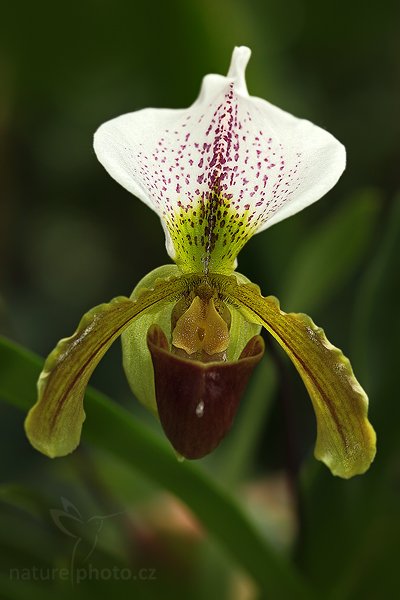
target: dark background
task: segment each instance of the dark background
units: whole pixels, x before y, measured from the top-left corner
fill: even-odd
[[[2,3],[0,31],[0,332],[44,356],[59,338],[71,334],[84,311],[117,295],[127,295],[149,270],[169,262],[158,217],[113,181],[96,160],[92,147],[92,134],[102,122],[120,114],[148,106],[185,107],[196,98],[202,76],[209,72],[226,73],[234,45],[249,45],[253,52],[247,73],[249,92],[326,128],[347,146],[348,166],[337,186],[316,205],[252,239],[239,257],[239,270],[261,286],[263,293],[278,295],[284,309],[309,313],[351,360],[358,378],[370,396],[370,415],[378,435],[378,455],[368,474],[347,482],[337,480],[313,460],[314,420],[308,398],[294,370],[273,347],[272,361],[278,364],[279,381],[255,444],[255,450],[234,492],[249,507],[248,488],[263,481],[260,509],[268,523],[265,534],[287,550],[312,583],[343,598],[392,598],[398,588],[396,571],[400,552],[400,464],[398,352],[399,329],[398,302],[400,118],[400,47],[398,2],[365,3],[340,0],[332,4],[308,0],[288,0],[284,3],[239,0],[146,2],[92,1],[79,2]],[[24,439],[21,414],[1,405],[0,436],[2,459],[0,556],[5,581],[10,567],[21,564],[21,556],[38,556],[50,565],[54,552],[48,538],[52,525],[47,510],[60,503],[62,494],[90,513],[105,495],[90,486],[74,457],[59,464],[38,457]],[[92,378],[95,385],[133,410],[151,427],[158,429],[132,398],[122,373],[119,344],[115,344]],[[97,456],[89,456],[99,471],[107,473],[107,494],[114,494],[139,524],[145,522],[158,540],[157,525],[139,511],[144,487],[152,497],[163,492],[135,479],[127,495],[114,492],[125,476]],[[284,489],[285,472],[295,476],[301,475],[294,494],[299,510],[288,508],[275,489]],[[227,576],[217,584],[210,574],[210,587],[231,598],[232,566],[212,547]],[[27,598],[28,592],[6,581],[2,594],[8,598]],[[183,553],[172,539],[176,559],[196,570],[183,540]],[[61,563],[71,550],[62,534],[55,542]],[[47,515],[37,524],[37,502]],[[45,592],[31,582],[29,595]],[[88,586],[84,598],[100,592]],[[204,466],[213,474],[213,460]]]

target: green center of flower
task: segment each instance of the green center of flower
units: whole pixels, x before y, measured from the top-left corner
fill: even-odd
[[[198,198],[195,205],[189,204],[185,206],[179,202],[179,209],[165,216],[167,225],[176,254],[175,262],[184,273],[197,272],[229,274],[234,271],[236,258],[241,249],[252,235],[257,227],[257,221],[254,211],[246,204],[244,208],[236,205],[234,200],[225,198],[215,193],[210,193],[209,199]]]

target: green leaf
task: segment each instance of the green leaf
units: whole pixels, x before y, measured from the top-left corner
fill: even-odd
[[[326,587],[335,599],[379,597],[379,589],[394,589],[398,578],[397,553],[400,523],[398,492],[397,488],[400,445],[399,427],[400,407],[397,401],[398,377],[398,341],[400,337],[400,321],[398,317],[398,266],[400,251],[400,198],[398,194],[380,224],[381,238],[374,246],[374,252],[365,267],[363,276],[355,292],[355,302],[350,320],[352,337],[351,355],[352,361],[370,396],[370,413],[379,438],[379,451],[374,466],[365,477],[355,479],[345,486],[325,476],[322,470],[312,469],[303,486],[305,517],[308,524],[307,536],[302,549],[304,571],[311,573],[316,585]],[[335,572],[335,583],[331,581],[331,572]]]
[[[353,318],[353,349],[370,389],[378,394],[386,384],[389,389],[396,389],[397,375],[396,366],[398,362],[397,356],[399,335],[399,318],[390,318],[389,322],[383,319],[384,314],[395,317],[398,309],[398,266],[400,243],[400,193],[395,199],[392,209],[388,214],[386,228],[381,242],[378,246],[361,282],[357,293]],[[388,386],[387,375],[394,379]]]
[[[277,386],[277,375],[276,370],[268,353],[256,368],[251,380],[234,425],[220,452],[216,457],[223,481],[230,485],[234,485],[239,481],[243,480],[245,474],[249,472],[250,465],[254,464],[254,460],[258,444],[269,413]]]
[[[281,557],[272,550],[255,525],[228,492],[223,489],[220,484],[211,480],[199,466],[189,462],[179,463],[165,442],[147,430],[125,410],[113,403],[103,395],[88,388],[86,394],[87,421],[83,434],[84,439],[94,446],[112,454],[173,493],[186,503],[202,523],[241,567],[251,574],[262,592],[273,598],[310,598],[310,593],[298,573]],[[0,397],[17,407],[27,410],[33,402],[36,382],[43,363],[39,358],[0,337]]]
[[[377,215],[380,204],[380,194],[376,191],[366,189],[351,197],[332,215],[306,236],[303,243],[298,247],[294,256],[287,269],[283,274],[282,285],[279,294],[285,306],[292,310],[300,309],[305,312],[312,312],[330,298],[332,294],[346,282],[362,259],[375,229]]]

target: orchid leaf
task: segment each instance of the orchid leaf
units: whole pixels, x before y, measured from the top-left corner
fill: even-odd
[[[180,278],[162,280],[152,290],[145,292],[134,301],[124,297],[117,297],[109,303],[97,306],[84,315],[74,335],[60,341],[46,361],[38,382],[38,401],[30,411],[25,422],[25,429],[30,442],[38,450],[50,457],[63,456],[73,451],[79,444],[85,413],[83,407],[83,399],[85,388],[94,369],[112,343],[132,321],[136,317],[174,297],[178,297],[185,285],[184,280]]]
[[[247,516],[231,495],[216,482],[212,481],[199,466],[190,462],[181,463],[177,461],[166,442],[145,428],[125,410],[89,387],[86,392],[86,410],[89,417],[83,433],[83,438],[97,448],[107,452],[128,464],[146,477],[164,487],[183,500],[221,545],[255,580],[259,588],[275,598],[284,600],[289,597],[311,598],[310,592],[298,573],[271,549],[257,527]],[[0,398],[19,408],[27,410],[33,401],[33,390],[42,365],[42,359],[0,337]]]
[[[218,466],[221,471],[221,477],[226,482],[232,485],[244,479],[245,475],[254,463],[255,456],[260,440],[263,429],[266,425],[278,383],[277,373],[273,362],[267,353],[255,370],[251,380],[244,400],[241,404],[237,418],[228,438],[222,446],[219,454],[216,458]]]
[[[376,449],[375,445],[376,439],[375,433],[367,418],[368,398],[355,378],[349,361],[340,350],[331,345],[321,328],[317,327],[307,315],[281,312],[277,299],[273,297],[262,297],[256,285],[237,285],[231,277],[231,284],[224,287],[227,298],[244,306],[250,318],[263,325],[279,343],[294,363],[311,397],[317,421],[317,440],[315,450],[315,456],[329,467],[333,474],[345,478],[365,472],[369,467],[375,455]]]
[[[279,295],[290,308],[299,307],[306,312],[313,312],[329,299],[333,293],[343,285],[365,255],[366,248],[371,241],[371,237],[375,229],[377,213],[380,205],[380,194],[374,190],[366,189],[349,198],[334,214],[308,233],[303,242],[299,243],[292,260],[283,275]]]
[[[388,215],[385,233],[362,280],[357,293],[353,318],[353,350],[364,376],[368,382],[369,387],[377,393],[381,390],[383,385],[387,385],[387,373],[394,377],[391,385],[396,386],[397,378],[396,366],[397,362],[398,326],[400,320],[394,319],[390,326],[393,341],[392,345],[387,343],[388,331],[386,327],[382,327],[382,298],[385,298],[385,306],[391,305],[388,313],[396,314],[398,303],[398,277],[394,276],[398,271],[398,262],[400,242],[400,193],[395,198],[391,212]],[[382,343],[377,344],[377,339],[382,335]],[[368,366],[372,364],[376,367],[371,370]]]
[[[333,568],[335,573],[335,583],[330,590],[333,599],[374,596],[374,585],[390,589],[390,580],[397,581],[397,555],[394,549],[398,546],[399,532],[398,498],[392,494],[396,486],[399,449],[398,426],[400,411],[397,403],[394,399],[396,395],[398,354],[396,350],[400,333],[399,320],[391,317],[389,327],[382,315],[393,316],[397,315],[398,261],[400,249],[400,196],[398,195],[384,217],[381,227],[381,239],[376,243],[373,255],[366,265],[363,276],[357,289],[351,318],[352,362],[374,400],[372,417],[379,437],[379,461],[367,476],[347,486],[340,485],[310,464],[303,482],[304,511],[308,526],[307,540],[303,549],[303,567],[305,571],[313,571],[317,586],[328,582]],[[321,555],[321,550],[327,539],[331,540]],[[380,596],[376,587],[375,596]]]

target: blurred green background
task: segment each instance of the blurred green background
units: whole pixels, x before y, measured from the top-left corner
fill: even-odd
[[[378,455],[369,473],[348,482],[335,478],[312,458],[316,426],[308,397],[295,371],[271,342],[268,356],[255,375],[231,434],[201,468],[212,481],[219,480],[257,524],[262,534],[318,592],[338,599],[393,598],[398,594],[398,563],[400,556],[400,409],[398,383],[400,207],[399,184],[400,144],[400,69],[399,2],[387,0],[379,4],[344,1],[328,4],[313,0],[261,1],[251,0],[122,2],[3,2],[0,29],[0,333],[45,357],[60,337],[71,334],[84,310],[118,295],[127,295],[148,271],[168,262],[159,218],[112,180],[96,160],[92,147],[93,132],[104,120],[146,106],[185,107],[196,98],[202,76],[209,72],[226,73],[233,45],[249,45],[253,52],[247,73],[249,91],[298,116],[306,117],[334,134],[347,147],[348,167],[337,186],[317,204],[252,239],[239,257],[239,270],[281,301],[283,309],[309,313],[351,360],[356,374],[370,396],[370,415],[378,435]],[[69,567],[77,538],[83,540],[74,556],[79,566],[95,544],[90,560],[94,567],[145,568],[143,581],[97,580],[93,577],[73,587],[76,597],[133,597],[232,598],[277,597],[260,588],[207,529],[202,529],[189,510],[154,480],[137,473],[115,458],[85,445],[69,458],[49,461],[30,448],[23,434],[23,413],[1,402],[0,598],[71,597],[71,583],[56,576],[34,580],[31,568]],[[146,415],[131,396],[123,376],[118,342],[97,368],[91,383],[134,413],[136,418],[161,437],[157,423]],[[65,532],[53,518],[50,509],[64,510],[82,530]],[[90,517],[110,514],[99,534]],[[29,571],[25,581],[9,575],[12,568]]]

